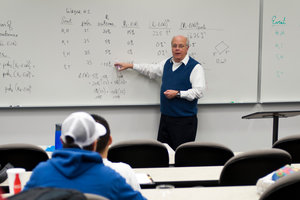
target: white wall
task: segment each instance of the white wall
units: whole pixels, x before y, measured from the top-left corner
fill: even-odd
[[[131,139],[141,138],[156,139],[159,120],[160,117],[159,106],[124,106],[110,107],[54,108],[22,108],[0,109],[0,125],[1,129],[0,134],[1,137],[0,144],[25,142],[40,145],[54,145],[55,123],[61,123],[68,114],[75,111],[85,111],[102,115],[107,119],[111,126],[114,142]],[[235,104],[213,105],[199,105],[198,119],[199,123],[198,132],[196,141],[208,141],[217,142],[226,145],[234,151],[245,151],[263,148],[270,148],[272,143],[272,133],[273,123],[272,119],[241,119],[242,116],[255,112],[264,111],[300,110],[300,103],[287,104]],[[279,138],[292,134],[296,134],[300,133],[300,116],[285,118],[279,118]]]

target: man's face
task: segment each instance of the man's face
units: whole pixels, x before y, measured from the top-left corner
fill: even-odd
[[[179,62],[182,61],[187,54],[188,50],[189,47],[186,44],[186,38],[182,36],[177,36],[175,37],[174,37],[171,44],[172,46],[172,50],[173,58],[175,62]]]

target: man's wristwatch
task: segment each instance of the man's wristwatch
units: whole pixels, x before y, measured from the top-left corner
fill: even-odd
[[[177,94],[176,93],[176,98],[180,98],[181,95],[179,90]]]

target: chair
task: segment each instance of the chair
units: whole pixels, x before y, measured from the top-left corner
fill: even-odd
[[[300,134],[296,134],[298,135],[293,135],[285,137],[282,138],[278,140],[274,143],[272,147],[282,149],[288,152],[292,157],[292,163],[300,163]]]
[[[110,200],[107,198],[99,195],[88,193],[84,193],[84,197],[85,196],[87,200]]]
[[[227,186],[246,185],[255,185],[258,179],[278,169],[287,164],[291,164],[291,157],[289,153],[283,150],[279,149],[268,149],[264,150],[260,150],[252,151],[241,153],[233,157],[226,162],[221,172],[219,180],[219,185]]]
[[[35,167],[38,164],[42,161],[45,161],[49,159],[49,158],[46,152],[41,148],[37,146],[30,144],[3,144],[5,145],[0,145],[0,163],[1,167],[3,167],[8,163],[9,163],[15,167],[18,167],[25,168],[26,171],[32,171]]]
[[[275,200],[290,199],[287,197],[292,197],[292,199],[300,199],[300,195],[299,191],[300,185],[300,172],[295,172],[295,173],[287,175],[288,176],[283,177],[278,180],[273,184],[267,188],[265,192],[261,195],[259,200]]]
[[[14,195],[8,197],[7,200],[42,200],[40,199],[49,200],[87,200],[87,198],[84,193],[74,189],[63,188],[47,187],[34,187],[36,188],[31,188],[26,190],[22,190],[21,192]],[[97,200],[95,199],[90,199],[93,200]],[[103,200],[107,200],[105,199],[100,199]]]
[[[178,147],[177,148],[175,152],[175,167],[190,166],[220,166],[225,164],[230,158],[234,156],[234,153],[228,148],[227,147],[217,143],[205,142],[188,142],[183,144]]]
[[[133,168],[161,167],[169,167],[169,158],[168,151],[165,145],[157,141],[153,140],[131,140],[129,141],[125,141],[117,143],[113,145],[109,148],[108,155],[108,160],[115,162],[123,162],[129,164]]]

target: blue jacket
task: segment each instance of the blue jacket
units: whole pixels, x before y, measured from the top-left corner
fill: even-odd
[[[124,178],[112,169],[104,165],[101,157],[98,153],[79,149],[71,148],[67,149],[57,150],[53,153],[52,158],[45,162],[40,163],[34,170],[29,180],[23,189],[25,190],[36,187],[51,187],[75,189],[85,193],[91,193],[101,195],[111,200],[143,200],[145,199],[140,192],[133,190],[130,185],[127,184]]]

